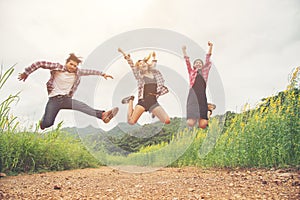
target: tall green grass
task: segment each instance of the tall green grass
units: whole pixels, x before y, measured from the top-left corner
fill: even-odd
[[[118,161],[124,161],[124,163],[134,163],[145,165],[150,165],[171,158],[169,166],[174,166],[178,167],[187,166],[218,167],[291,167],[300,166],[300,94],[299,89],[286,90],[275,97],[270,97],[264,100],[260,106],[255,109],[245,111],[240,114],[235,114],[225,123],[229,127],[224,127],[220,126],[220,118],[212,118],[208,130],[179,131],[179,135],[183,135],[184,137],[175,138],[168,144],[161,144],[142,148],[139,152],[131,154],[125,159],[118,159]],[[176,150],[181,148],[183,144],[190,143],[183,155],[176,154]],[[174,160],[175,156],[179,159]]]
[[[19,131],[17,118],[10,113],[12,103],[18,100],[19,97],[17,93],[16,95],[10,95],[1,102],[0,107],[0,172],[4,172],[10,174],[25,172],[32,172],[56,170],[62,170],[98,166],[99,162],[87,151],[79,139],[73,135],[60,131],[60,124],[57,128],[47,132],[39,133],[38,130],[32,131]],[[5,83],[12,74],[15,68],[11,67],[5,73],[0,72],[0,90],[2,89]]]
[[[261,106],[253,110],[238,114],[231,120],[231,124],[218,141],[214,149],[205,159],[205,163],[210,166],[233,167],[276,167],[299,166],[300,162],[300,120],[299,122],[300,100],[299,89],[286,90],[275,97],[270,97],[264,100]]]
[[[12,115],[10,115],[10,109],[11,109],[10,105],[14,102],[18,100],[18,94],[13,94],[15,95],[10,95],[6,98],[0,103],[0,131],[8,130],[11,131],[15,130],[15,129],[18,124],[18,122],[16,122],[16,117],[15,117]],[[0,76],[0,92],[4,85],[8,79],[12,74],[14,71],[14,66],[13,66],[3,73],[1,72],[3,71],[2,69],[3,67],[1,65]]]
[[[223,167],[283,167],[300,166],[300,91],[295,80],[299,78],[299,68],[297,68],[291,80],[291,83],[285,91],[281,92],[274,96],[263,99],[261,103],[255,108],[251,109],[246,106],[242,113],[238,114],[227,112],[225,124],[222,118],[218,117],[212,118],[209,125],[209,129],[205,130],[192,130],[194,131],[181,130],[177,135],[185,137],[176,137],[168,144],[163,143],[142,148],[139,152],[131,154],[125,158],[119,157],[115,160],[113,156],[108,156],[109,160],[114,160],[119,162],[119,164],[126,164],[135,163],[139,165],[155,165],[171,157],[169,166],[175,166],[179,167],[184,166]],[[181,144],[189,144],[185,152],[181,155],[176,153],[179,148],[184,146]],[[177,156],[178,158],[174,162],[170,162]],[[193,140],[190,144],[191,138]]]
[[[98,163],[85,148],[78,139],[75,139],[74,137],[62,132],[58,129],[48,133],[28,132],[21,132],[15,133],[7,131],[0,134],[0,151],[1,155],[0,164],[0,171],[9,173],[32,172],[51,171],[72,169],[90,167],[94,167],[98,165]]]

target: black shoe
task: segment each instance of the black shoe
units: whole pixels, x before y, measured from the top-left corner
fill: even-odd
[[[129,103],[130,100],[134,100],[134,96],[131,96],[123,98],[121,102],[123,104],[125,104]]]
[[[42,127],[42,121],[40,119],[39,124],[39,126],[41,130],[44,130],[46,128]]]

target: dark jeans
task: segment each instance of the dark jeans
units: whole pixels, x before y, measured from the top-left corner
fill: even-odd
[[[70,97],[59,95],[58,96],[50,97],[46,106],[44,115],[41,122],[41,127],[42,129],[47,128],[53,125],[56,117],[58,113],[61,109],[70,109],[79,111],[89,115],[92,116],[96,117],[100,119],[102,118],[102,113],[105,111],[100,110],[96,110],[92,108],[86,104],[77,100],[75,100]]]

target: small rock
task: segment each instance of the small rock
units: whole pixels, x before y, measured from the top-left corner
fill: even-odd
[[[275,179],[274,182],[275,184],[280,185],[282,183],[281,180],[277,179]]]
[[[189,193],[190,192],[194,192],[196,190],[193,188],[188,188]]]
[[[0,192],[0,199],[3,199],[4,198],[4,194],[1,190]]]
[[[293,179],[293,174],[291,173],[281,173],[283,174],[279,174],[279,177],[285,178],[289,178]]]
[[[56,190],[60,190],[61,188],[61,186],[57,185],[55,185],[54,188]]]
[[[2,177],[6,177],[6,174],[4,173],[0,173],[0,179]]]
[[[266,180],[262,180],[262,184],[264,184],[264,185],[268,183]]]
[[[300,186],[300,182],[298,181],[294,181],[293,183],[292,181],[292,186]]]

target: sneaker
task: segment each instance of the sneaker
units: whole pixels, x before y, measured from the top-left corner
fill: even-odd
[[[39,126],[41,130],[44,130],[46,128],[42,127],[42,121],[40,119],[39,124]]]
[[[216,107],[216,105],[211,103],[206,104],[208,105],[208,109],[212,114],[212,112]]]
[[[120,108],[116,107],[111,110],[107,111],[102,114],[102,119],[104,122],[105,123],[111,122],[109,121],[118,113],[119,109]]]
[[[130,100],[134,100],[134,96],[131,96],[123,98],[121,102],[123,104],[125,104],[129,103]]]

